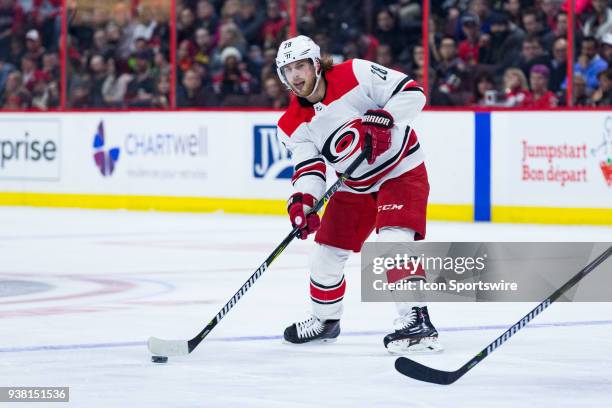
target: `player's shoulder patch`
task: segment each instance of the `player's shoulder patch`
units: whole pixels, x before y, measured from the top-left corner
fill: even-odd
[[[314,109],[311,107],[302,106],[294,95],[293,97],[292,95],[288,108],[278,121],[278,126],[287,137],[291,137],[295,131],[302,123],[306,123],[310,121],[314,115]]]

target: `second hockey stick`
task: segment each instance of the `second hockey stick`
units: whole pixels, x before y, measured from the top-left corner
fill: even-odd
[[[439,370],[426,366],[404,357],[399,357],[395,363],[395,368],[401,373],[412,378],[422,381],[444,385],[452,384],[483,360],[539,314],[543,311],[561,296],[565,292],[571,288],[584,277],[608,258],[612,253],[612,245],[562,286],[496,339],[469,361],[455,371],[447,371]]]
[[[274,260],[279,256],[298,234],[299,229],[296,226],[241,287],[207,325],[196,336],[189,340],[165,340],[154,337],[150,337],[148,341],[148,347],[150,352],[156,356],[175,356],[186,355],[192,352],[234,306],[256,281],[267,269]],[[349,166],[344,173],[339,176],[337,181],[330,186],[323,196],[316,204],[311,212],[317,212],[321,210],[325,204],[366,158],[369,153],[369,148],[366,147]]]

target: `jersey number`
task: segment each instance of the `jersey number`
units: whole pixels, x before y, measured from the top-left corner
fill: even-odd
[[[388,71],[384,69],[379,67],[380,66],[371,65],[371,73],[379,77],[383,80],[386,80]]]

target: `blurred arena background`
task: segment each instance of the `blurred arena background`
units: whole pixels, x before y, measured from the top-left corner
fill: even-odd
[[[288,153],[275,137],[275,124],[290,96],[276,77],[274,59],[279,42],[296,33],[309,35],[337,62],[352,58],[368,59],[411,75],[427,89],[428,105],[415,126],[427,154],[432,187],[428,217],[433,220],[612,225],[612,73],[612,6],[608,0],[444,0],[427,2],[410,0],[313,1],[289,0],[1,0],[0,9],[0,204],[57,207],[151,209],[182,211],[218,211],[252,214],[281,214],[290,189],[291,165]]]

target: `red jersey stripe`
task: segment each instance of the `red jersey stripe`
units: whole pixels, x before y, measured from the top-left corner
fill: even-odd
[[[292,182],[294,182],[306,172],[317,171],[321,172],[323,176],[325,176],[326,170],[326,165],[323,163],[318,162],[311,165],[306,166],[296,171],[292,177]]]

